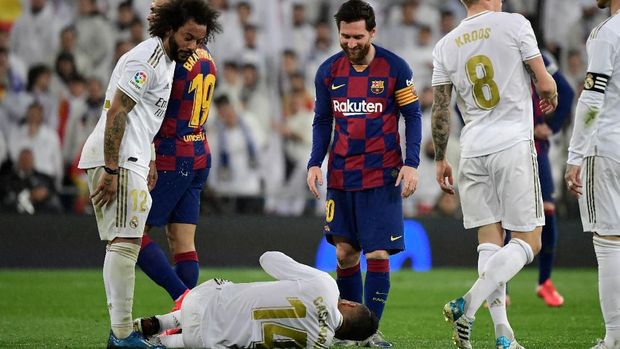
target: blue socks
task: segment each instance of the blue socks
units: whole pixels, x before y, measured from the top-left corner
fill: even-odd
[[[193,288],[197,285],[199,273],[199,266],[197,252],[195,251],[190,251],[174,255],[174,258],[176,266],[175,271],[178,276],[189,289]]]
[[[148,235],[144,235],[142,239],[142,244],[137,263],[145,274],[168,292],[173,301],[178,299],[185,291],[188,287],[184,283],[177,275],[170,265],[167,257],[159,245],[148,237]]]
[[[390,287],[389,259],[369,259],[367,262],[367,270],[364,288],[365,304],[380,320],[387,300]]]
[[[557,237],[556,215],[554,210],[545,210],[545,225],[542,231],[542,247],[539,256],[539,276],[538,285],[543,284],[546,280],[550,278],[554,259]]]
[[[350,268],[342,269],[339,267],[337,267],[337,277],[336,281],[340,292],[340,298],[358,303],[362,303],[362,294],[363,288],[362,283],[362,279],[359,262],[358,264]]]

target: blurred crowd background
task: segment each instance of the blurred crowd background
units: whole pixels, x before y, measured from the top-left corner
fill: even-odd
[[[341,1],[333,0],[208,0],[220,12],[223,31],[208,45],[218,68],[215,96],[206,126],[213,164],[203,196],[202,209],[205,214],[251,214],[262,213],[291,216],[323,214],[324,202],[312,198],[306,187],[306,163],[310,155],[314,101],[314,76],[319,63],[340,50],[337,30],[333,17]],[[109,76],[118,58],[148,36],[146,19],[152,0],[0,0],[0,210],[31,214],[46,212],[73,214],[92,214],[85,174],[76,167],[82,145],[100,117]],[[430,127],[432,52],[435,43],[467,15],[459,0],[371,0],[378,22],[375,44],[396,52],[411,65],[423,115],[423,130],[419,185],[416,193],[404,202],[407,217],[431,215],[459,217],[459,197],[443,195],[436,183]],[[504,0],[504,11],[521,13],[531,20],[538,35],[539,44],[553,57],[578,96],[585,73],[585,42],[591,30],[609,14],[597,8],[595,0]],[[571,124],[570,119],[561,131],[552,137],[551,157],[556,184],[557,211],[561,217],[577,211],[575,200],[567,198],[562,179]],[[453,165],[458,165],[458,137],[462,124],[455,112],[448,157]]]

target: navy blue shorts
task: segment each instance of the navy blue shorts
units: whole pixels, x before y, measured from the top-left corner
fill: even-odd
[[[554,185],[551,166],[548,154],[544,153],[540,153],[537,157],[538,166],[539,170],[539,178],[541,187],[541,191],[542,197],[544,202],[553,202]]]
[[[324,230],[327,241],[334,245],[333,236],[345,237],[357,250],[362,250],[367,253],[379,250],[386,250],[392,255],[405,249],[404,238],[404,230],[401,188],[388,185],[386,186],[359,191],[345,191],[333,189],[328,189],[326,199],[326,223]]]
[[[200,210],[200,195],[202,191],[209,174],[209,168],[192,171],[158,171],[158,179],[155,187],[151,192],[153,203],[147,219],[147,225],[160,227],[170,223],[176,223],[197,224]]]

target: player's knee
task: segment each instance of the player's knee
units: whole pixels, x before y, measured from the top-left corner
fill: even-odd
[[[389,253],[385,250],[377,250],[365,254],[366,259],[389,259]]]
[[[358,264],[360,260],[360,253],[352,249],[337,248],[336,253],[337,261],[339,267],[344,269],[352,267]]]

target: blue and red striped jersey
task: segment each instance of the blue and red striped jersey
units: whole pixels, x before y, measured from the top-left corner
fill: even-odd
[[[313,148],[308,167],[320,166],[327,151],[334,121],[332,145],[329,152],[327,183],[328,188],[352,191],[374,188],[394,183],[403,164],[398,127],[400,113],[406,120],[406,166],[418,167],[421,132],[421,116],[411,69],[405,61],[391,52],[375,45],[375,57],[363,71],[356,70],[342,51],[324,62],[317,71],[315,81],[316,92],[315,115],[313,126]]]
[[[216,70],[215,63],[207,48],[198,48],[183,64],[177,63],[174,74],[172,89],[164,120],[160,129],[154,140],[157,157],[156,162],[157,169],[165,171],[182,170],[195,170],[211,167],[211,155],[205,131],[203,127],[207,119],[213,96],[216,78]]]

